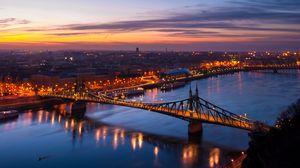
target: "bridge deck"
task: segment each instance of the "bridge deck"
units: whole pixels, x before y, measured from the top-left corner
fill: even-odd
[[[211,123],[221,125],[238,128],[248,130],[254,130],[255,126],[254,122],[245,120],[241,120],[237,118],[232,118],[224,120],[224,117],[218,116],[213,116],[205,113],[201,113],[193,111],[187,110],[181,110],[169,108],[158,106],[156,106],[152,104],[147,104],[140,102],[135,102],[120,100],[115,100],[101,97],[81,96],[79,97],[62,95],[54,94],[50,95],[49,93],[49,95],[45,95],[43,96],[52,97],[57,97],[59,98],[83,101],[88,101],[102,103],[111,104],[129,107],[137,108],[152,111],[158,112],[163,114],[172,116],[186,120],[190,120],[199,121],[207,123]]]

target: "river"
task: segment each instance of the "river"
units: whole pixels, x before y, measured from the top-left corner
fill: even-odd
[[[219,166],[229,162],[232,156],[247,149],[249,140],[247,131],[211,124],[203,124],[203,136],[197,141],[188,140],[187,128],[188,122],[179,119],[148,111],[117,106],[89,103],[84,118],[79,119],[70,116],[70,102],[47,109],[29,110],[23,111],[17,119],[0,123],[0,160],[1,168],[29,167],[36,168],[70,167],[74,168],[81,167],[201,167],[206,168]],[[145,95],[132,98],[137,101],[152,102],[164,102],[184,99],[188,97],[189,86],[193,89],[198,85],[200,97],[232,112],[238,114],[273,125],[281,111],[285,110],[290,104],[300,98],[300,71],[291,70],[275,73],[266,71],[252,72],[243,72],[204,79],[192,81],[184,87],[167,92],[162,92],[158,89],[146,90]]]

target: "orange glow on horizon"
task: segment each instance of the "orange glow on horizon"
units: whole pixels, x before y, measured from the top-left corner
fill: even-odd
[[[152,32],[135,32],[113,33],[86,33],[70,35],[57,35],[60,34],[66,34],[71,32],[52,32],[50,29],[50,32],[46,31],[34,32],[19,31],[15,32],[6,32],[0,33],[0,45],[13,45],[26,46],[34,44],[45,46],[51,46],[74,45],[96,45],[103,44],[112,45],[120,43],[135,43],[148,44],[159,43],[164,44],[168,43],[173,44],[187,44],[195,42],[237,42],[241,41],[246,42],[253,41],[253,39],[242,37],[234,37],[230,38],[226,37],[194,37],[174,35],[166,33]]]

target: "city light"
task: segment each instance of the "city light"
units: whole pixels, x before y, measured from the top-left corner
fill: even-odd
[[[207,1],[187,0],[115,0],[111,1],[97,0],[0,0],[0,168],[13,167],[128,167],[181,168],[198,167],[223,168],[270,167],[274,168],[299,167],[298,158],[294,151],[300,147],[300,93],[300,0],[213,0]],[[284,110],[291,101],[295,102]]]

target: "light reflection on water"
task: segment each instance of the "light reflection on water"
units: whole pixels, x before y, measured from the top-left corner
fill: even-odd
[[[247,147],[248,141],[247,132],[240,130],[208,124],[203,124],[204,130],[202,141],[194,142],[189,141],[187,135],[187,122],[155,113],[122,107],[92,103],[88,104],[86,114],[87,118],[76,118],[69,115],[72,108],[71,104],[56,105],[53,109],[41,110],[29,110],[21,114],[18,119],[0,123],[0,162],[5,163],[5,167],[54,167],[58,163],[62,164],[68,162],[70,167],[120,167],[125,166],[130,167],[218,167],[230,160],[230,154],[238,150],[243,150]],[[260,120],[267,120],[272,124],[279,112],[289,104],[297,99],[299,95],[296,91],[300,89],[300,75],[277,75],[262,72],[258,73],[241,73],[192,82],[192,86],[199,85],[200,96],[238,114],[246,113],[252,118]],[[174,91],[163,93],[157,89],[147,90],[144,96],[135,98],[139,101],[154,102],[186,99],[189,85]],[[38,156],[54,156],[41,162],[37,161]],[[2,151],[11,151],[9,153]]]
[[[190,167],[195,164],[195,163],[197,160],[199,156],[199,150],[198,152],[199,146],[198,144],[190,144],[188,145],[187,145],[183,148],[182,153],[182,162],[184,166]]]
[[[212,167],[217,167],[219,165],[220,155],[220,149],[218,148],[214,148],[210,151],[209,158],[209,166]]]
[[[68,104],[64,104],[53,107],[57,110],[38,110],[37,112],[31,111],[27,111],[21,114],[17,120],[7,122],[0,126],[0,132],[7,132],[25,129],[30,130],[31,127],[36,127],[44,125],[49,125],[47,129],[56,129],[60,126],[62,128],[64,133],[72,138],[72,143],[74,146],[77,142],[84,143],[84,139],[92,134],[94,138],[92,138],[97,146],[100,147],[110,146],[113,151],[118,152],[118,149],[130,146],[132,152],[140,152],[144,150],[144,144],[146,143],[147,148],[151,148],[148,154],[152,152],[153,158],[153,165],[149,165],[145,167],[161,166],[162,164],[159,158],[160,156],[165,157],[166,153],[172,152],[179,153],[177,157],[180,164],[185,167],[192,167],[199,164],[199,144],[187,144],[182,140],[176,139],[167,139],[170,137],[164,137],[162,138],[158,136],[149,134],[145,134],[141,132],[129,131],[131,130],[126,131],[125,128],[120,128],[111,126],[86,118],[75,118],[70,115]],[[180,167],[174,158],[173,162],[167,163],[174,166],[176,165]],[[36,158],[31,160],[31,164],[36,165]],[[17,154],[19,149],[13,149]],[[0,152],[0,156],[5,154]],[[38,157],[44,157],[42,155]],[[176,157],[176,155],[172,157]]]

